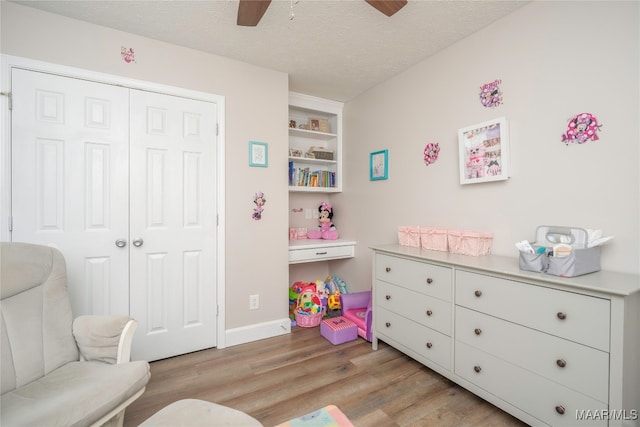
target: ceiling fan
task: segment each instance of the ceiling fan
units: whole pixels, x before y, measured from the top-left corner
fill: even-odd
[[[271,3],[271,0],[239,0],[239,5],[237,19],[237,25],[242,26],[256,26],[259,22]],[[407,4],[407,0],[364,0],[369,4],[387,16],[392,16]]]

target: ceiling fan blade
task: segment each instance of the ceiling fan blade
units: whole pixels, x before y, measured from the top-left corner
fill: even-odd
[[[239,3],[237,19],[237,25],[244,26],[256,26],[261,19],[271,3],[271,0],[239,0]]]
[[[366,0],[366,2],[384,14],[389,17],[393,15],[405,6],[409,2],[406,0]]]

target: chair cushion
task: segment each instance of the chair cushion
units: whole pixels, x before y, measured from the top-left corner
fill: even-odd
[[[66,284],[67,278],[64,258],[59,251],[51,247],[21,243],[13,243],[1,242],[1,252],[0,287],[2,295],[2,302],[0,306],[1,372],[1,393],[5,393],[28,384],[70,362],[79,361],[79,354],[72,332],[72,323],[73,315]]]
[[[357,325],[359,331],[359,335],[362,336],[360,332],[367,330],[366,322],[367,308],[356,308],[358,309],[353,309],[343,312],[343,317],[347,318],[353,322]]]
[[[129,363],[114,365],[91,361],[89,362],[71,362],[55,370],[43,377],[11,392],[2,395],[0,403],[2,409],[0,421],[1,425],[44,426],[84,426],[94,422],[145,387],[150,377],[149,364],[145,361],[136,361]]]

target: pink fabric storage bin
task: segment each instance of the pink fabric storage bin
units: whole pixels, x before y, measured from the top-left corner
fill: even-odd
[[[491,246],[493,237],[492,233],[458,230],[449,230],[447,234],[448,246],[451,253],[476,256],[491,254]]]
[[[420,231],[419,227],[415,226],[398,226],[398,234],[399,244],[405,246],[420,247]]]
[[[425,249],[435,250],[440,251],[448,251],[448,234],[447,229],[431,227],[420,227],[420,233],[421,247]]]
[[[335,345],[336,345],[357,339],[358,335],[358,330],[357,325],[348,319],[341,316],[339,317],[325,319],[321,322],[320,329],[321,335]]]

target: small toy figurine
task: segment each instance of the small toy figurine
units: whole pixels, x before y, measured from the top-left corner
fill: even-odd
[[[320,239],[333,240],[338,239],[339,233],[332,222],[333,214],[333,210],[332,205],[326,202],[322,202],[318,209],[319,213],[319,224],[318,229],[308,231],[307,235],[309,239]]]

